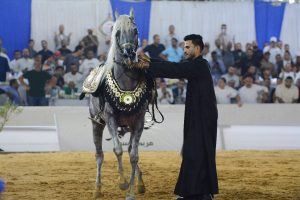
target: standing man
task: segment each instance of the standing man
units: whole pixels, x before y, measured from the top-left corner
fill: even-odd
[[[149,56],[152,58],[159,58],[160,53],[164,51],[165,50],[165,46],[164,45],[160,43],[160,36],[157,34],[156,33],[153,37],[153,44],[146,46],[143,50],[142,54],[148,52]]]
[[[93,31],[92,29],[88,29],[88,35],[83,38],[82,40],[86,48],[85,51],[88,52],[86,51],[91,50],[93,51],[96,56],[97,54],[99,42],[98,39],[96,35],[93,35]]]
[[[62,41],[64,40],[66,42],[66,46],[68,46],[70,43],[72,33],[69,33],[68,36],[64,33],[64,25],[60,24],[62,25],[59,25],[59,33],[55,32],[55,35],[54,39],[55,43],[55,48],[57,51],[60,47],[61,48]]]
[[[168,36],[167,34],[164,38],[164,44],[166,48],[167,48],[171,47],[172,43],[172,39],[175,38],[178,40],[178,38],[176,34],[175,33],[175,27],[174,25],[170,25],[168,30],[169,30]]]
[[[188,79],[184,120],[184,141],[182,151],[182,163],[174,194],[181,196],[177,199],[202,200],[211,200],[214,194],[218,194],[218,183],[215,158],[216,154],[217,121],[218,115],[215,92],[208,62],[202,58],[201,53],[204,46],[201,35],[192,34],[184,37],[185,44],[184,50],[186,62],[177,63],[152,59],[149,65],[147,62],[142,65],[145,67],[149,66],[149,71],[155,77],[177,78],[178,79],[183,78]]]
[[[42,68],[41,56],[36,56],[34,62],[34,69],[30,71],[26,72],[22,75],[19,78],[20,83],[25,87],[28,92],[28,102],[29,106],[48,106],[48,102],[45,96],[45,87],[48,82],[51,86],[55,86],[56,82],[56,78],[51,76],[49,73],[41,70]],[[28,85],[24,82],[24,78],[28,79],[29,85]]]

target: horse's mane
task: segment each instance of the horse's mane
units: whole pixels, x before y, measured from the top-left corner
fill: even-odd
[[[104,74],[102,77],[101,84],[105,77],[106,73],[112,69],[114,64],[114,57],[117,52],[117,47],[116,34],[119,29],[121,35],[122,33],[130,31],[129,30],[129,29],[133,23],[129,16],[127,15],[122,15],[117,18],[115,23],[113,27],[111,38],[111,46],[108,53],[107,59],[103,67],[104,67]]]

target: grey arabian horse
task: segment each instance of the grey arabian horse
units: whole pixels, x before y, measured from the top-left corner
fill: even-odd
[[[113,150],[118,160],[119,184],[119,188],[123,190],[129,189],[125,200],[135,200],[135,177],[137,177],[138,193],[145,193],[145,187],[142,177],[142,173],[138,165],[139,158],[138,149],[139,141],[143,131],[145,113],[150,99],[146,97],[141,97],[145,90],[145,73],[141,70],[130,68],[130,65],[137,62],[137,58],[136,51],[138,47],[138,33],[136,25],[134,21],[134,13],[132,9],[129,16],[124,14],[120,16],[116,13],[116,21],[113,28],[112,35],[112,42],[107,61],[103,67],[104,72],[103,79],[100,83],[100,87],[105,84],[98,95],[91,96],[89,107],[92,120],[94,141],[96,148],[96,157],[97,169],[95,198],[101,198],[101,168],[104,158],[102,147],[103,128],[107,125],[114,146]],[[119,139],[119,135],[127,132],[131,133],[128,150],[132,169],[131,173],[130,182],[128,183],[124,175],[124,171],[122,161],[122,153],[123,155],[122,145]],[[144,88],[137,88],[141,84]],[[136,96],[132,95],[134,91]],[[138,103],[136,99],[139,99]]]

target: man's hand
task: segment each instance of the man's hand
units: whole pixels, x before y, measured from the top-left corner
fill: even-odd
[[[150,65],[150,58],[144,54],[143,55],[139,55],[138,57],[138,61],[137,63],[133,63],[132,66],[132,67],[140,69],[148,69]]]

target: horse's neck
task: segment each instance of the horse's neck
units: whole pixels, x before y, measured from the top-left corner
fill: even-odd
[[[113,69],[113,75],[120,88],[123,90],[134,90],[139,80],[139,75],[136,71],[132,70],[127,70],[125,67],[115,63]]]

